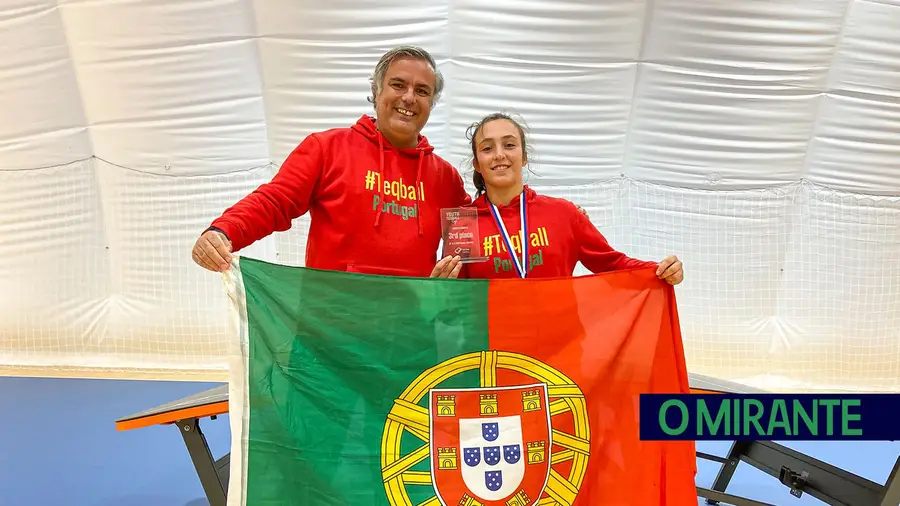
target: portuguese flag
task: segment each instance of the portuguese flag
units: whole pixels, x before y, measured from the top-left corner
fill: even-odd
[[[233,434],[229,504],[243,506],[295,505],[474,506],[570,505],[589,506],[697,505],[694,477],[696,465],[693,443],[639,441],[639,393],[689,393],[673,288],[657,279],[651,268],[564,279],[450,280],[364,275],[276,265],[245,257],[235,260],[225,279],[231,302],[231,325],[236,337],[229,400]]]

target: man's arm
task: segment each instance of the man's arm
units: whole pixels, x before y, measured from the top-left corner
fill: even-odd
[[[315,190],[323,171],[323,156],[320,140],[313,134],[304,139],[287,158],[271,181],[260,186],[238,202],[224,211],[196,241],[192,253],[195,262],[207,269],[217,271],[225,270],[232,259],[230,253],[240,250],[276,231],[285,231],[290,228],[293,220],[308,212]]]

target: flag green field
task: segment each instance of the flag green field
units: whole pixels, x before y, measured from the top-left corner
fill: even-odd
[[[472,506],[577,505],[696,505],[694,448],[692,442],[644,442],[639,440],[638,397],[640,393],[689,393],[673,288],[656,278],[651,268],[564,279],[528,280],[457,280],[375,276],[283,266],[241,257],[224,276],[231,303],[231,327],[235,344],[229,393],[233,436],[229,506],[297,505]]]

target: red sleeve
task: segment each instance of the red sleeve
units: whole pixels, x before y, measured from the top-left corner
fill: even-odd
[[[212,222],[211,226],[222,230],[232,243],[232,247],[235,252],[277,231],[286,231],[292,226],[292,220],[308,212],[313,194],[323,170],[323,156],[320,140],[313,134],[305,138],[287,158],[271,181],[261,186],[232,206],[225,210],[221,216]]]
[[[578,250],[578,259],[587,269],[594,273],[635,268],[657,267],[658,263],[631,258],[622,253],[615,250],[609,245],[606,239],[586,216],[581,213],[573,204],[569,203],[571,210],[575,217],[575,234]]]

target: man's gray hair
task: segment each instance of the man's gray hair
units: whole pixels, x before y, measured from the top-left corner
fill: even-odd
[[[374,105],[377,94],[381,92],[386,72],[392,63],[397,60],[407,58],[427,61],[435,75],[435,88],[430,102],[433,106],[439,99],[443,90],[444,84],[444,80],[441,73],[438,69],[435,61],[431,54],[421,47],[409,45],[403,45],[394,48],[385,53],[380,59],[376,66],[373,74],[370,78],[372,95],[366,99]]]

